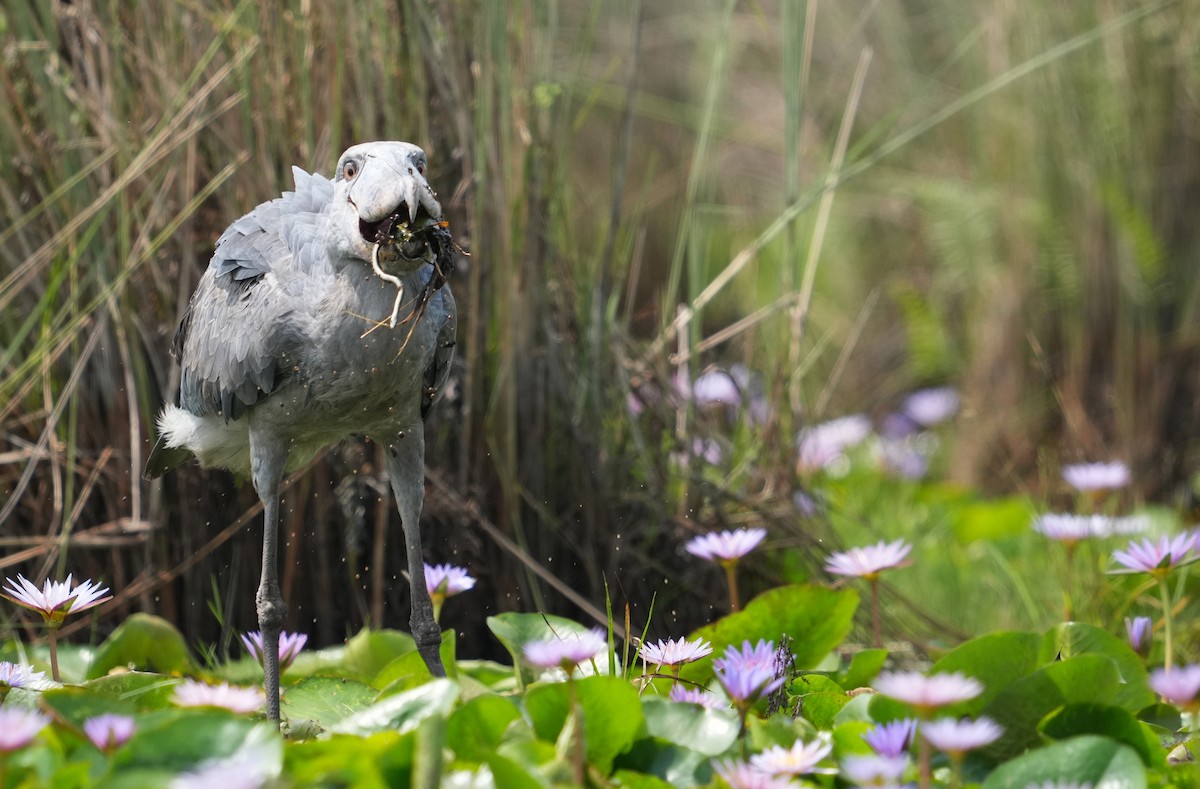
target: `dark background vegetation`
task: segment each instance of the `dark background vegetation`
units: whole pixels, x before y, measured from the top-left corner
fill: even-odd
[[[255,493],[223,473],[186,467],[151,485],[140,478],[160,403],[174,396],[178,374],[167,352],[175,325],[223,227],[290,185],[292,164],[328,174],[340,150],[360,140],[402,138],[424,146],[453,232],[471,256],[452,282],[462,316],[455,386],[430,423],[425,531],[428,559],[469,566],[480,587],[447,605],[442,623],[459,631],[462,656],[496,655],[484,616],[507,610],[541,610],[588,619],[629,603],[639,632],[654,597],[651,636],[675,636],[709,620],[726,598],[719,573],[681,552],[687,537],[716,528],[766,524],[774,550],[747,565],[744,593],[809,574],[840,540],[823,515],[801,516],[791,495],[809,484],[794,468],[794,433],[805,425],[851,412],[883,416],[910,389],[952,383],[964,400],[939,474],[992,494],[1018,491],[1055,502],[1060,461],[1123,459],[1136,470],[1131,500],[1182,501],[1197,465],[1200,134],[1200,3],[870,2],[356,2],[16,2],[0,8],[0,559],[4,575],[101,577],[119,595],[98,621],[103,631],[140,609],[177,622],[191,643],[225,649],[234,630],[253,628],[261,534]],[[354,442],[329,450],[286,491],[283,581],[291,629],[334,644],[366,624],[407,628],[402,540],[372,444]],[[672,380],[742,363],[771,410],[763,424],[673,396]],[[721,463],[680,462],[698,436],[720,442]],[[647,405],[638,417],[627,409],[631,391]]]

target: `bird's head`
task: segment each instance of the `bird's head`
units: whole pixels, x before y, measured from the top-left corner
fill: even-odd
[[[350,147],[341,155],[333,181],[334,193],[329,229],[331,246],[344,256],[370,261],[379,243],[378,260],[383,268],[399,273],[406,273],[436,259],[441,206],[425,178],[428,157],[421,148],[406,142],[382,141],[363,143]]]

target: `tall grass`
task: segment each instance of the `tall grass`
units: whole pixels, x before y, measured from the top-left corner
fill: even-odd
[[[289,185],[291,164],[327,173],[340,149],[361,139],[404,138],[426,147],[453,232],[473,255],[453,283],[462,315],[455,389],[431,422],[426,537],[432,559],[472,565],[484,611],[543,608],[563,613],[603,600],[605,585],[642,615],[653,592],[663,633],[700,622],[720,599],[677,549],[688,534],[717,526],[766,520],[780,544],[810,548],[830,527],[791,508],[793,431],[828,415],[887,409],[901,392],[923,383],[958,383],[968,403],[952,469],[961,481],[1037,493],[1055,458],[1121,456],[1136,465],[1146,496],[1160,495],[1195,469],[1197,285],[1190,273],[1200,239],[1193,230],[1196,4],[1048,8],[937,2],[917,8],[872,4],[611,3],[545,0],[520,4],[367,1],[347,10],[313,2],[51,3],[28,1],[0,9],[0,151],[0,402],[3,569],[101,575],[121,590],[119,612],[148,608],[176,620],[193,639],[228,643],[224,628],[252,626],[258,539],[255,496],[222,474],[186,468],[151,486],[139,480],[156,410],[178,384],[165,348],[223,226]],[[406,620],[400,540],[373,446],[357,442],[331,451],[287,490],[284,594],[293,605],[289,626],[330,642],[365,622],[400,626]],[[740,361],[756,371],[772,416],[762,425],[734,424],[671,396],[673,376]],[[479,609],[457,620],[466,655],[490,650]],[[727,459],[715,468],[686,457],[696,436],[723,441]],[[215,575],[225,613],[220,626],[205,606]],[[651,401],[640,417],[625,410],[631,390]],[[758,583],[782,571],[765,563]]]

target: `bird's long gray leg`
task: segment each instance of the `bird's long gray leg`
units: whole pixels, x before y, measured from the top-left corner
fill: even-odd
[[[276,435],[268,435],[252,428],[250,436],[252,482],[264,507],[264,524],[261,581],[256,597],[257,612],[262,636],[264,675],[264,684],[267,700],[268,719],[280,721],[280,688],[278,643],[287,609],[281,594],[278,578],[278,533],[280,494],[279,490],[287,459],[287,442]]]
[[[396,498],[404,533],[411,592],[411,630],[419,652],[431,674],[436,677],[445,677],[445,672],[440,655],[441,633],[433,614],[432,605],[425,582],[423,552],[419,527],[424,495],[424,438],[422,425],[418,425],[416,429],[402,432],[388,443],[388,468],[391,486]]]

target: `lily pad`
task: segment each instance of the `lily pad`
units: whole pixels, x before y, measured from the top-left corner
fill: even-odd
[[[344,678],[326,677],[305,677],[285,689],[281,697],[281,713],[294,725],[306,720],[311,721],[322,728],[328,729],[348,717],[365,709],[375,701],[378,693],[375,689],[356,681]]]
[[[982,784],[982,789],[1023,789],[1048,783],[1121,787],[1125,789],[1144,789],[1147,785],[1146,774],[1141,760],[1134,750],[1109,738],[1095,735],[1086,735],[1068,739],[1027,753],[997,767]]]
[[[485,762],[503,740],[510,727],[521,718],[520,711],[512,701],[496,695],[482,695],[468,701],[455,710],[447,722],[446,733],[446,743],[460,759],[479,762]]]
[[[403,733],[414,730],[425,718],[435,715],[447,716],[458,696],[458,686],[454,681],[447,679],[436,679],[409,691],[385,698],[344,718],[332,727],[331,732],[362,735],[389,730],[394,730]]]
[[[730,645],[740,646],[744,641],[770,640],[778,645],[782,636],[788,636],[796,668],[810,668],[816,665],[849,634],[859,601],[858,593],[851,589],[832,590],[821,586],[798,584],[769,590],[750,601],[743,610],[726,616],[714,623],[696,630],[690,638],[704,638],[710,641],[714,649],[712,655],[684,667],[680,675],[690,680],[706,683],[712,676],[712,662]]]
[[[578,702],[582,709],[584,734],[589,762],[606,773],[610,771],[615,757],[629,748],[645,725],[642,704],[636,692],[627,681],[616,677],[594,676],[574,681]],[[570,689],[566,683],[546,683],[532,686],[526,694],[525,703],[529,717],[539,738],[548,741],[556,740],[567,723],[570,712]]]
[[[97,650],[87,673],[88,680],[101,677],[116,669],[134,669],[168,674],[193,672],[194,668],[185,642],[179,631],[168,621],[160,617],[142,613],[134,613],[118,626]]]

